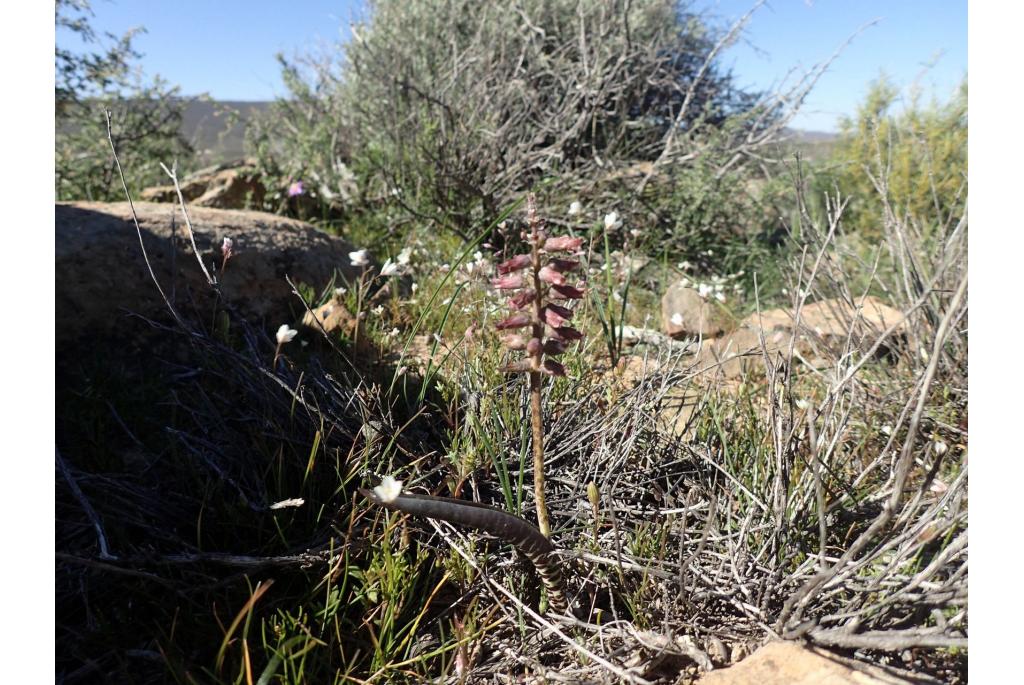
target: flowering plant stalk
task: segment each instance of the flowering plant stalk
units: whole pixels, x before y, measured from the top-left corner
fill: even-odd
[[[527,203],[527,216],[529,231],[524,237],[531,248],[529,254],[520,254],[498,265],[498,277],[491,282],[499,290],[519,291],[507,301],[513,314],[497,324],[497,330],[530,329],[529,338],[517,333],[506,335],[502,340],[510,350],[525,351],[526,356],[504,368],[508,372],[529,373],[535,495],[539,530],[546,537],[550,537],[550,524],[545,495],[543,424],[541,393],[543,375],[565,376],[564,366],[552,357],[562,354],[568,343],[582,338],[584,334],[567,324],[573,317],[573,311],[549,300],[570,300],[583,298],[582,282],[569,286],[565,275],[579,268],[579,261],[554,255],[558,253],[576,253],[580,248],[584,239],[564,236],[549,238],[544,230],[544,222],[538,217],[535,197],[530,193]]]

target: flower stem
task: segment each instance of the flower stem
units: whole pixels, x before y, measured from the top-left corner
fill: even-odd
[[[544,439],[541,389],[542,377],[540,369],[542,362],[542,353],[539,349],[531,360],[533,369],[530,374],[531,418],[534,470],[535,499],[537,510],[538,527],[545,538],[550,538],[550,523],[545,494],[544,453]],[[543,341],[545,325],[542,311],[544,303],[542,284],[539,274],[541,267],[541,240],[534,196],[530,194],[528,201],[528,218],[531,228],[534,290],[536,294],[535,299],[535,315],[532,327],[533,338],[539,341]]]

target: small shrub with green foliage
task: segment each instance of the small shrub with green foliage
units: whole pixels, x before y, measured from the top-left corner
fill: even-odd
[[[106,34],[106,44],[99,52],[80,54],[58,45],[55,51],[55,116],[56,120],[55,191],[58,200],[114,201],[124,199],[107,138],[106,110],[112,113],[112,137],[125,168],[130,171],[129,186],[133,192],[161,181],[163,174],[159,163],[188,162],[193,154],[192,147],[180,131],[188,100],[181,97],[178,87],[171,87],[159,77],[147,82],[134,64],[141,56],[131,45],[136,29],[119,38]],[[88,22],[92,13],[88,0],[57,0],[55,12],[56,27],[75,33],[84,43],[97,45],[102,42]]]
[[[841,137],[833,152],[829,169],[818,178],[819,196],[835,187],[850,202],[844,214],[844,226],[872,238],[880,236],[885,216],[881,195],[885,195],[896,212],[925,229],[948,223],[953,217],[959,217],[967,199],[967,84],[965,80],[951,99],[944,103],[934,101],[924,106],[916,93],[911,93],[903,112],[892,111],[901,98],[899,90],[889,81],[883,78],[873,84],[855,117],[843,120]]]

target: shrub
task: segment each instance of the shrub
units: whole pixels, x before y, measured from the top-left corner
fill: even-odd
[[[344,48],[344,62],[330,56],[303,62],[312,72],[311,82],[302,81],[299,65],[283,62],[291,95],[251,138],[266,168],[281,175],[308,174],[322,199],[341,208],[347,195],[337,189],[356,180],[364,203],[388,203],[465,235],[476,220],[492,218],[524,190],[543,179],[567,183],[641,160],[689,163],[712,150],[721,166],[743,167],[743,160],[730,159],[754,139],[758,145],[776,132],[787,111],[783,100],[741,90],[716,64],[717,44],[735,37],[735,32],[715,31],[699,18],[664,0],[624,3],[528,0],[511,11],[505,3],[438,0],[416,3],[382,0],[371,4],[371,21],[353,29],[353,38]],[[302,168],[288,168],[288,159],[301,160]]]
[[[886,219],[883,197],[888,198],[893,210],[923,228],[944,225],[959,215],[966,202],[967,160],[967,82],[963,82],[951,99],[945,103],[933,101],[928,106],[921,105],[919,93],[910,92],[904,112],[892,113],[901,98],[899,90],[885,77],[874,83],[856,115],[842,122],[842,135],[833,152],[830,169],[819,178],[819,190],[835,187],[850,200],[845,213],[844,227],[864,234],[866,238],[877,238]]]
[[[57,45],[55,52],[55,116],[56,120],[55,191],[58,200],[86,199],[108,201],[123,198],[108,144],[105,111],[112,111],[112,136],[125,167],[131,171],[131,190],[135,191],[162,179],[159,163],[186,162],[192,157],[192,148],[180,131],[187,100],[180,98],[178,87],[171,87],[158,77],[147,83],[133,63],[142,56],[131,46],[136,29],[119,38],[107,34],[102,52],[78,54]],[[87,0],[57,0],[55,14],[55,26],[74,32],[87,45],[101,42],[89,23],[91,9]]]

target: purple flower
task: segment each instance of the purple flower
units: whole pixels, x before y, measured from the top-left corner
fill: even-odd
[[[287,192],[288,197],[294,197],[303,195],[305,192],[304,185],[303,181],[299,180],[300,181],[296,181],[289,185]]]

